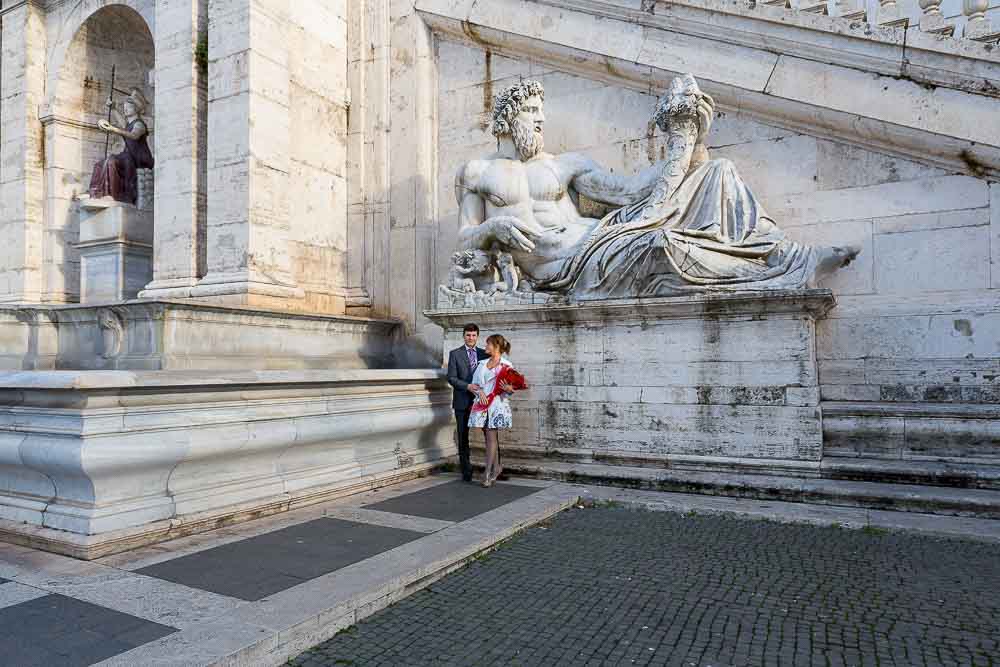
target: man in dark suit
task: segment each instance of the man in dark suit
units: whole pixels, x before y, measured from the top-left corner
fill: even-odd
[[[448,363],[447,376],[448,382],[453,388],[453,407],[457,423],[457,440],[460,463],[463,480],[468,482],[472,480],[472,468],[470,459],[469,430],[468,424],[471,408],[475,399],[475,393],[479,391],[479,387],[471,384],[475,368],[479,361],[488,358],[485,350],[476,346],[479,335],[479,328],[475,323],[465,324],[463,332],[464,344],[450,352]]]

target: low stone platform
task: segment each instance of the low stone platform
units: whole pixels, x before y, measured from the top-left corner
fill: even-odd
[[[429,584],[518,532],[577,502],[581,490],[573,486],[526,480],[499,484],[491,489],[461,482],[454,475],[440,475],[350,497],[89,562],[0,543],[0,650],[6,663],[22,667],[68,665],[136,666],[278,665],[346,627]]]
[[[780,470],[765,474],[736,470],[708,472],[702,469],[635,467],[612,464],[517,458],[509,453],[501,458],[505,471],[525,477],[591,485],[769,501],[782,501],[811,505],[892,511],[896,514],[910,513],[990,519],[1000,519],[1000,490],[989,488],[952,488],[934,485],[851,480],[840,466],[825,467],[826,461],[815,468],[814,475],[806,477],[795,474],[782,475]]]
[[[757,460],[762,466],[797,467],[806,472],[822,458],[823,436],[817,366],[815,323],[836,303],[830,290],[806,289],[762,292],[722,292],[680,297],[592,301],[564,304],[499,306],[486,310],[432,310],[425,314],[445,330],[445,351],[461,344],[463,324],[476,321],[484,336],[498,332],[512,341],[511,361],[526,375],[530,388],[513,396],[514,428],[506,437],[507,444],[552,451],[572,447],[608,458],[698,457],[722,461]]]
[[[87,371],[0,373],[0,539],[88,559],[303,506],[425,475],[455,455],[451,393],[440,370],[345,370],[341,371],[159,371],[155,372]]]

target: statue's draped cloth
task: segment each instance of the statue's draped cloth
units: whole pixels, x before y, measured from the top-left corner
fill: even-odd
[[[537,285],[538,290],[569,291],[578,299],[592,299],[667,296],[725,288],[764,290],[801,287],[815,273],[818,255],[812,247],[789,241],[764,210],[728,160],[709,160],[690,172],[674,194],[664,202],[655,202],[652,196],[608,214],[594,230],[583,249],[563,266],[558,276]]]

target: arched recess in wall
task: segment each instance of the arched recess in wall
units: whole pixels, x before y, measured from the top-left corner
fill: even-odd
[[[87,191],[93,166],[105,156],[106,134],[98,128],[98,121],[107,118],[106,100],[111,92],[111,68],[115,66],[114,98],[118,109],[128,90],[139,89],[149,103],[143,116],[150,131],[149,142],[155,156],[155,114],[153,82],[155,51],[153,35],[147,22],[136,8],[124,4],[108,4],[90,14],[65,42],[57,43],[50,54],[49,95],[41,119],[45,129],[46,232],[44,250],[47,272],[46,289],[52,301],[77,301],[79,294],[79,259],[73,244],[78,235],[78,209],[74,196]],[[122,151],[122,139],[112,136],[107,148],[108,155]]]

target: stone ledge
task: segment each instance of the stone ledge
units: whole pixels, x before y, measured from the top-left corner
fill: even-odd
[[[145,540],[168,539],[177,525],[195,531],[323,500],[343,487],[369,486],[373,480],[405,478],[442,464],[455,453],[450,393],[441,371],[209,372],[65,372],[0,374],[0,444],[6,481],[0,492],[0,518],[10,521],[7,532],[48,530],[93,537],[93,543],[64,547],[97,552]],[[42,531],[43,543],[61,549],[57,533]]]
[[[1000,405],[992,404],[978,404],[934,403],[924,402],[920,403],[823,401],[822,405],[825,416],[854,416],[897,417],[915,416],[933,418],[987,419],[992,420],[1000,419]]]
[[[133,300],[121,302],[89,305],[0,307],[0,368],[96,370],[283,370],[335,368],[390,368],[395,365],[402,324],[396,320],[293,313],[249,307],[231,307],[176,300]]]
[[[826,456],[821,463],[821,473],[824,478],[854,481],[865,481],[928,485],[956,488],[975,488],[1000,490],[1000,465],[931,461],[891,460]]]
[[[1000,491],[985,489],[957,489],[909,484],[893,484],[757,474],[715,473],[587,464],[564,463],[507,458],[503,460],[504,469],[511,474],[583,484],[593,484],[641,489],[804,503],[991,519],[1000,519]]]
[[[649,318],[686,319],[741,317],[764,315],[806,315],[815,319],[821,318],[834,307],[836,301],[830,289],[714,292],[690,296],[654,298],[581,301],[563,304],[525,305],[501,305],[485,310],[456,309],[424,311],[425,316],[440,324],[453,328],[459,328],[472,318],[481,324],[522,324],[539,323],[556,326],[561,323],[616,322],[634,322]]]
[[[179,388],[221,387],[234,389],[245,386],[274,385],[330,385],[364,383],[402,383],[444,381],[446,372],[439,370],[361,369],[357,370],[245,371],[215,372],[197,371],[44,371],[0,372],[0,391],[101,391],[110,389]],[[6,396],[0,406],[9,405]]]

